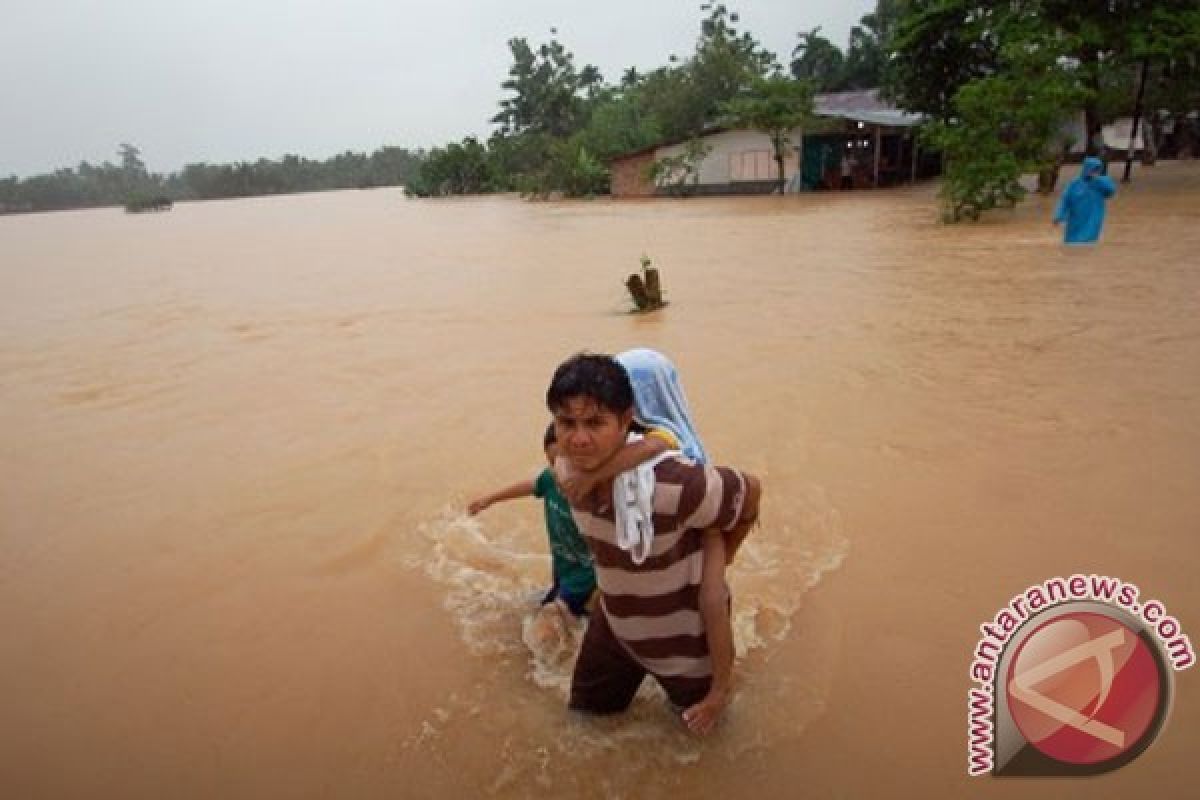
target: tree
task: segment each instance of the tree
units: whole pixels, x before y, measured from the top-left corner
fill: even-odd
[[[952,97],[950,118],[933,123],[926,136],[943,152],[946,167],[941,190],[945,220],[953,222],[963,219],[976,219],[984,210],[1015,205],[1026,193],[1018,181],[1022,173],[1043,171],[1054,164],[1063,143],[1059,139],[1063,109],[1076,107],[1085,94],[1071,68],[1064,63],[1063,52],[1072,44],[1061,37],[1040,31],[1036,21],[1016,16],[1008,21],[996,73],[963,84]]]
[[[707,14],[701,21],[700,32],[691,56],[681,62],[674,54],[668,58],[670,65],[652,71],[641,79],[630,91],[645,115],[653,118],[662,136],[673,140],[698,135],[709,125],[720,118],[724,104],[745,92],[756,79],[765,75],[776,66],[774,55],[763,48],[751,34],[738,29],[739,17],[724,5],[706,3],[699,8]]]
[[[886,86],[891,67],[889,49],[896,32],[896,26],[904,11],[907,0],[877,0],[875,11],[862,16],[858,25],[851,28],[846,54],[842,86],[847,89],[866,89]]]
[[[940,120],[948,120],[955,114],[953,99],[959,89],[971,81],[992,75],[998,68],[1000,43],[995,32],[996,13],[992,7],[1001,4],[992,0],[910,0],[903,15],[897,21],[889,46],[891,68],[887,76],[887,92],[905,109],[930,115]]]
[[[500,127],[489,141],[489,178],[487,183],[491,188],[502,190],[540,185],[546,178],[550,161],[563,155],[554,151],[555,144],[568,138],[586,125],[593,109],[611,93],[604,87],[601,72],[591,64],[576,70],[573,55],[554,37],[557,32],[551,28],[552,39],[534,50],[523,37],[510,39],[508,44],[514,60],[502,88],[512,94],[500,101],[501,111],[490,121]]]
[[[454,194],[473,194],[491,190],[492,177],[488,151],[486,147],[473,137],[465,137],[461,143],[450,143],[444,148],[434,148],[422,164],[417,174],[406,188],[408,194],[419,196],[440,196]]]
[[[395,147],[383,147],[369,155],[348,151],[321,162],[289,154],[278,160],[260,158],[256,161],[225,165],[189,164],[176,173],[165,176],[147,172],[137,147],[123,143],[118,150],[120,166],[107,162],[97,166],[82,161],[75,170],[61,169],[52,174],[33,176],[22,181],[13,178],[5,186],[0,204],[6,211],[33,211],[131,204],[137,206],[151,200],[203,199],[404,184],[415,177],[427,154]]]
[[[556,137],[569,135],[581,125],[586,110],[585,99],[590,97],[602,86],[602,76],[596,67],[589,65],[577,71],[574,64],[574,56],[554,38],[534,51],[525,38],[512,38],[508,43],[514,62],[501,88],[514,93],[500,102],[501,110],[490,122],[500,125],[502,134],[544,133]]]
[[[777,74],[767,78],[760,78],[755,81],[749,94],[731,101],[725,108],[730,124],[741,127],[749,127],[767,134],[771,141],[777,168],[778,192],[783,193],[785,184],[784,159],[789,146],[791,132],[811,117],[813,105],[811,84]]]
[[[705,125],[705,105],[689,72],[684,67],[661,67],[643,76],[637,85],[630,90],[628,95],[637,105],[643,116],[653,119],[664,139],[675,140],[699,133]]]
[[[858,25],[852,26],[845,53],[826,38],[819,35],[820,27],[798,34],[800,40],[793,52],[791,70],[794,77],[811,81],[816,91],[832,91],[880,88],[886,83],[885,74],[890,66],[888,49],[903,8],[903,0],[877,0],[875,11],[862,16]]]
[[[833,91],[840,88],[845,60],[841,50],[828,39],[818,34],[821,29],[819,25],[810,31],[798,34],[799,42],[793,50],[790,68],[795,79],[808,81],[817,91]]]
[[[573,137],[572,139],[554,142],[544,168],[537,174],[527,178],[519,187],[525,194],[540,197],[549,196],[552,192],[559,191],[570,197],[590,196],[608,191],[609,171],[589,150]]]
[[[880,87],[882,80],[886,56],[884,51],[883,36],[878,17],[874,14],[868,14],[861,17],[860,24],[851,27],[840,84],[842,89],[867,89]]]
[[[142,159],[140,150],[132,144],[122,143],[119,147],[118,153],[121,162],[122,182],[122,194],[121,201],[123,202],[132,195],[144,193],[153,189],[152,182]]]
[[[663,139],[661,128],[656,116],[645,111],[634,92],[611,93],[593,109],[586,125],[571,138],[603,162],[621,154],[647,147]]]
[[[1145,138],[1155,153],[1161,134],[1162,117],[1173,120],[1176,133],[1177,156],[1189,159],[1193,154],[1193,126],[1188,114],[1200,107],[1200,7],[1187,10],[1158,6],[1144,20],[1132,37],[1133,54],[1148,70],[1147,91],[1145,105],[1149,130]]]
[[[1132,109],[1131,85],[1136,63],[1147,57],[1186,56],[1189,41],[1198,24],[1195,0],[1105,0],[1101,3],[1070,0],[908,0],[889,40],[888,91],[906,108],[947,120],[953,115],[952,97],[965,84],[1002,70],[1002,51],[1015,19],[1069,45],[1062,52],[1080,89],[1090,151],[1092,137],[1109,118]]]
[[[724,4],[705,3],[700,8],[710,14],[701,22],[701,34],[697,42],[694,54],[684,66],[695,89],[701,125],[694,130],[698,133],[703,123],[721,115],[724,104],[739,96],[759,79],[778,66],[774,55],[761,46],[751,34],[737,29],[739,18],[736,12],[730,12]]]
[[[145,175],[147,171],[143,161],[141,159],[141,152],[136,146],[126,143],[122,143],[119,147],[119,155],[121,160],[122,168],[126,175],[136,179]]]

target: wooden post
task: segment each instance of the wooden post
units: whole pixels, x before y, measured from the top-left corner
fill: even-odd
[[[652,306],[644,284],[641,277],[636,273],[630,275],[626,282],[626,285],[632,296],[638,311],[645,311],[650,309],[654,306]]]
[[[788,186],[794,187],[793,193],[797,193],[803,190],[803,147],[804,135],[802,129],[799,135],[799,144],[793,146],[793,150],[796,154],[797,158],[797,167],[796,171],[788,181]]]
[[[874,162],[873,170],[874,176],[874,184],[875,188],[879,188],[879,177],[881,153],[881,125],[875,125],[875,139]]]
[[[658,308],[663,304],[660,283],[659,272],[656,268],[646,267],[644,270],[645,276],[644,285],[644,289],[652,308]]]
[[[915,130],[910,129],[911,142],[912,146],[911,182],[915,183],[917,175],[918,157],[918,138]]]

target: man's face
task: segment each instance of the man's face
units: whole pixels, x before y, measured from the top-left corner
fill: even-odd
[[[554,422],[559,453],[567,459],[573,467],[586,471],[594,470],[610,459],[625,442],[633,413],[631,408],[620,415],[601,407],[591,397],[578,396],[567,399],[565,403],[554,412]]]

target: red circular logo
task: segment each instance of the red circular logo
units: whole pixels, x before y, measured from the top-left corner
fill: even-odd
[[[1011,661],[1005,685],[1011,717],[1025,739],[1048,757],[1067,764],[1091,765],[1117,758],[1139,744],[1158,715],[1159,706],[1165,695],[1156,658],[1144,640],[1134,631],[1117,620],[1102,614],[1082,611],[1064,614],[1044,623],[1024,639]]]

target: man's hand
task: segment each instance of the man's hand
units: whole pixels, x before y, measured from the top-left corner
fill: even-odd
[[[492,504],[492,500],[491,496],[483,496],[485,497],[477,498],[469,503],[467,509],[469,515],[473,516],[488,508]]]
[[[692,733],[703,736],[711,732],[728,704],[729,700],[729,693],[727,689],[713,686],[703,700],[687,709],[682,714],[683,720]]]

